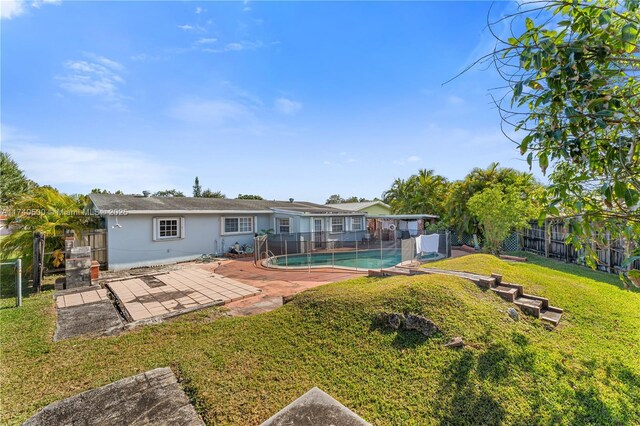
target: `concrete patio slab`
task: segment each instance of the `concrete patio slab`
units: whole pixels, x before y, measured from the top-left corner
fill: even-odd
[[[113,293],[128,319],[132,321],[137,321],[177,314],[189,310],[223,304],[249,297],[261,293],[260,289],[209,271],[200,268],[187,266],[181,269],[155,275],[142,276],[116,280],[105,283],[109,290]]]
[[[313,426],[324,425],[347,426],[372,426],[329,395],[318,388],[315,387],[300,397],[262,424],[261,426]]]
[[[57,327],[54,336],[54,341],[64,340],[73,337],[84,335],[107,335],[115,333],[122,330],[124,324],[110,299],[90,303],[86,303],[57,309]]]
[[[165,367],[156,369],[120,380],[96,389],[90,390],[48,405],[23,424],[27,426],[66,425],[168,425],[203,426],[203,422],[179,384],[171,369]]]

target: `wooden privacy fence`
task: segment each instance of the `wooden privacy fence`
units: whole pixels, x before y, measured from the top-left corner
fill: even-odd
[[[585,254],[584,249],[579,250],[565,242],[566,237],[571,231],[571,224],[560,220],[549,219],[541,226],[535,221],[530,222],[530,228],[523,231],[522,238],[523,250],[570,263],[585,264],[584,258]],[[624,242],[620,239],[612,239],[608,236],[606,245],[602,246],[592,243],[598,255],[598,269],[613,273],[618,273],[625,258]],[[640,269],[640,261],[636,261],[631,266],[636,269]]]
[[[107,229],[95,229],[82,233],[80,236],[76,238],[76,246],[91,246],[91,260],[97,260],[100,264],[100,269],[104,270],[108,269],[107,233]]]

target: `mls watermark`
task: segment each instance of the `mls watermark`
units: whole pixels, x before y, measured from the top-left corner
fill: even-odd
[[[17,209],[9,208],[0,210],[0,215],[4,216],[13,217],[36,216],[44,216],[53,214],[59,216],[84,216],[88,217],[93,216],[125,216],[129,214],[127,209],[75,209],[71,210],[61,209],[48,209],[44,208],[22,209]]]

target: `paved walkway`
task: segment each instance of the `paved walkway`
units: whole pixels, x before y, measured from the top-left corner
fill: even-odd
[[[253,259],[239,259],[222,262],[218,267],[218,262],[206,264],[197,264],[198,268],[217,273],[263,290],[259,295],[232,302],[226,305],[231,309],[231,315],[251,315],[270,311],[282,305],[282,296],[289,296],[317,286],[367,275],[363,272],[353,272],[344,270],[312,269],[311,272],[298,270],[292,271],[269,269],[253,266]]]
[[[133,321],[145,319],[213,305],[227,303],[260,293],[261,289],[190,265],[182,269],[160,274],[135,277],[108,282],[108,286],[126,310]]]

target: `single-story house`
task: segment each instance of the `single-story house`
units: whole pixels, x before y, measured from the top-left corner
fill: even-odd
[[[438,218],[438,215],[426,214],[391,214],[391,210],[390,206],[381,201],[371,201],[367,202],[362,202],[331,204],[328,205],[336,208],[350,211],[367,212],[367,230],[374,236],[381,236],[383,240],[390,240],[396,238],[402,238],[413,237],[422,233],[426,224],[434,224]]]
[[[365,213],[344,210],[308,202],[288,201],[248,200],[178,197],[162,197],[129,195],[91,194],[90,198],[94,211],[103,219],[103,226],[107,231],[107,248],[109,269],[114,270],[173,263],[195,259],[205,254],[223,254],[233,246],[253,245],[254,236],[266,230],[276,234],[306,233],[309,241],[316,241],[334,233],[337,239],[343,233],[366,233]]]

